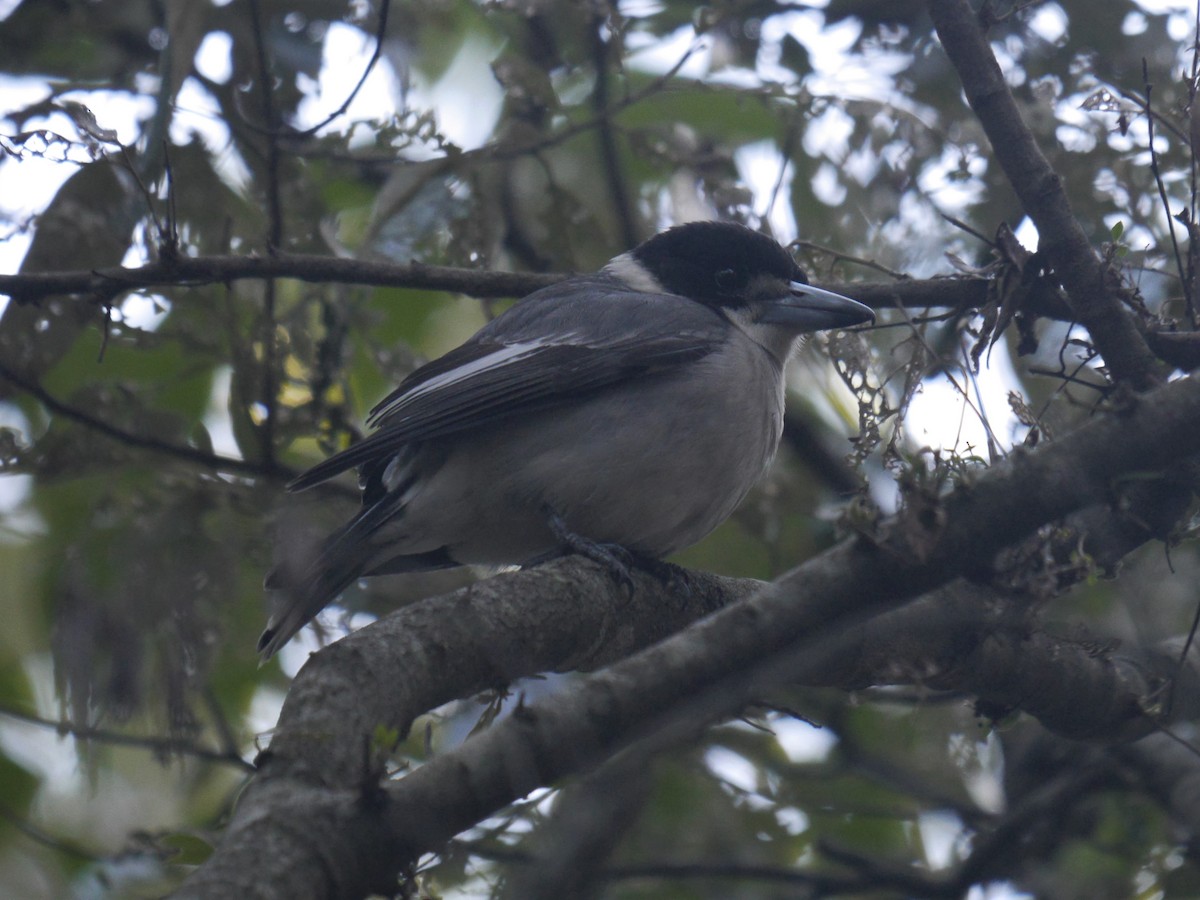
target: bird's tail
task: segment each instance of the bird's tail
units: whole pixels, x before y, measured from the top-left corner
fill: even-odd
[[[362,510],[349,522],[331,534],[320,546],[314,556],[306,552],[302,542],[297,542],[298,549],[266,575],[264,587],[273,592],[271,616],[257,644],[262,661],[267,661],[307,623],[360,577],[448,568],[459,565],[444,547],[424,552],[390,555],[377,533],[382,526],[403,513],[402,496],[395,495]]]
[[[373,569],[379,562],[378,530],[404,512],[403,495],[396,493],[360,510],[351,520],[328,536],[312,556],[302,540],[292,544],[281,563],[267,575],[263,586],[276,592],[267,626],[259,640],[258,649],[263,662],[267,660],[306,624],[358,578]]]
[[[357,579],[368,565],[374,551],[361,526],[361,515],[330,535],[313,558],[306,560],[296,557],[285,559],[267,574],[263,587],[272,592],[272,609],[267,625],[258,642],[258,651],[262,660],[267,661],[306,624]]]

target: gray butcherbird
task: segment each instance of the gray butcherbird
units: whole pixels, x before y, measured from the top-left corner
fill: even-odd
[[[812,286],[787,251],[771,238],[731,222],[698,222],[670,228],[608,263],[599,273],[571,278],[527,296],[450,353],[417,369],[371,411],[372,435],[310,469],[287,486],[294,491],[308,489],[356,466],[363,506],[354,518],[331,535],[309,561],[282,564],[267,579],[281,594],[258,646],[266,660],[358,577],[472,564],[526,563],[569,551],[659,559],[697,542],[731,514],[775,456],[782,429],[785,363],[802,333],[874,321],[870,307]]]

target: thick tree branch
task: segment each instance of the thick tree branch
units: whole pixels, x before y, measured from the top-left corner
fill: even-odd
[[[600,896],[609,858],[643,808],[654,786],[653,767],[647,759],[631,754],[608,762],[578,782],[566,787],[556,803],[550,819],[534,834],[532,853],[522,865],[508,868],[501,900],[556,900],[566,897],[588,900]]]
[[[540,618],[521,619],[509,603],[489,613],[465,593],[435,605],[429,601],[363,630],[317,654],[298,677],[259,775],[249,787],[217,853],[186,885],[180,896],[207,897],[249,892],[251,883],[265,896],[354,896],[385,885],[410,860],[529,791],[579,770],[672,722],[689,733],[701,722],[732,713],[778,684],[815,678],[822,646],[854,625],[960,576],[986,571],[997,552],[1039,526],[1106,497],[1116,477],[1159,469],[1192,451],[1200,437],[1200,383],[1187,377],[1032,452],[1019,452],[944,499],[936,514],[902,515],[886,523],[876,537],[851,539],[805,564],[776,584],[494,726],[378,793],[369,742],[378,724],[407,726],[414,714],[476,683],[496,683],[553,656],[559,664],[600,661],[595,651],[617,646],[604,635],[610,629],[624,652],[645,641],[634,607],[600,627],[590,618],[568,649],[549,650],[556,631],[546,617],[583,618],[598,596],[577,588],[567,572],[590,570],[578,561],[503,577],[518,597],[544,578],[558,604],[541,607]],[[409,615],[444,637],[419,647],[406,638]],[[1115,724],[1144,718],[1139,707],[1117,702]],[[654,580],[641,579],[630,605],[644,602]],[[505,645],[479,644],[481,636],[507,634]],[[455,686],[438,689],[440,676]],[[495,616],[483,626],[474,616]]]
[[[502,574],[447,595],[412,605],[313,654],[292,684],[268,751],[260,761],[263,770],[286,769],[299,761],[323,785],[345,787],[359,784],[372,773],[364,771],[363,748],[352,741],[327,742],[315,748],[308,738],[313,733],[370,734],[380,722],[407,731],[415,717],[446,702],[492,688],[503,688],[519,677],[543,672],[595,669],[655,642],[731,601],[750,596],[762,586],[759,582],[688,571],[686,586],[666,585],[650,575],[635,573],[637,589],[631,598],[602,568],[575,558],[526,571]],[[371,686],[364,692],[365,673],[370,672]]]
[[[1034,716],[1055,733],[1073,739],[1109,743],[1139,739],[1159,726],[1152,709],[1170,706],[1170,717],[1184,719],[1200,715],[1200,654],[1191,653],[1188,666],[1179,668],[1179,647],[1175,641],[1151,648],[1109,646],[1077,636],[1057,637],[1040,630],[1000,592],[961,579],[842,634],[819,649],[819,671],[807,683],[851,690],[869,686],[907,683],[976,696],[984,708],[1001,713],[1017,709]],[[1167,703],[1172,693],[1179,702]]]
[[[1199,654],[1192,653],[1191,665],[1178,671],[1179,645],[1174,640],[1144,653],[1135,649],[1107,652],[1076,638],[1055,638],[1032,629],[1025,616],[992,589],[960,580],[822,644],[811,664],[818,674],[809,684],[850,690],[865,686],[907,684],[977,696],[981,706],[1000,714],[1015,706],[1036,716],[1058,734],[1111,741],[1114,721],[1135,736],[1154,726],[1141,707],[1164,695],[1163,685],[1175,677],[1174,695],[1187,700],[1190,708],[1176,707],[1171,712],[1185,721],[1200,712]],[[548,820],[532,836],[532,849],[507,870],[508,897],[585,897],[603,881],[626,870],[606,867],[609,853],[623,837],[653,761],[652,753],[624,752],[565,789]],[[925,796],[909,782],[896,787],[931,808],[957,808],[980,837],[974,851],[956,872],[910,890],[923,897],[961,897],[986,872],[1002,848],[1015,849],[1031,814],[1028,803],[998,819],[965,811],[942,796]],[[729,866],[729,877],[754,880],[756,874]],[[668,880],[679,874],[666,864],[656,876]],[[1088,785],[1098,776],[1094,768],[1080,775]],[[781,869],[778,878],[811,874]],[[878,881],[863,871],[863,890]],[[920,876],[905,867],[909,878]]]
[[[987,134],[995,156],[1040,234],[1040,251],[1062,283],[1079,321],[1086,327],[1114,379],[1144,391],[1160,382],[1153,356],[1115,292],[1115,279],[1109,278],[1072,210],[1060,176],[1052,169],[1020,115],[1019,109],[988,43],[978,17],[966,0],[930,0],[929,11],[942,44],[959,76],[968,101]]]

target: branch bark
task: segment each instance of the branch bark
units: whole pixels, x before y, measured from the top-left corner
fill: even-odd
[[[412,262],[401,264],[310,254],[279,253],[268,257],[222,255],[165,259],[137,267],[112,266],[101,269],[0,275],[0,293],[19,303],[35,303],[56,295],[80,295],[108,302],[121,293],[142,288],[171,285],[198,286],[251,279],[291,278],[308,282],[320,282],[458,292],[481,298],[519,297],[567,278],[565,273],[529,273],[477,270]],[[890,282],[826,282],[816,285],[844,294],[876,308],[943,308],[967,311],[987,304],[990,279],[982,277],[956,277]],[[1050,286],[1034,285],[1029,302],[1029,311],[1050,317],[1070,320],[1073,314]]]
[[[101,269],[0,275],[0,293],[21,304],[37,304],[56,295],[80,296],[93,303],[108,304],[123,293],[152,287],[227,284],[234,281],[291,278],[312,283],[333,282],[345,284],[457,292],[480,298],[519,297],[569,277],[562,273],[531,273],[488,271],[418,263],[398,264],[307,254],[278,254],[268,257],[244,256],[177,257],[135,267],[112,266]],[[992,279],[982,277],[955,277],[891,282],[824,282],[816,285],[856,299],[875,309],[947,309],[963,313],[986,306]],[[1200,338],[1194,334],[1149,331],[1144,339],[1159,358],[1186,371],[1200,365]],[[1078,317],[1053,286],[1041,278],[1032,287],[1022,306],[1028,313],[1062,321],[1076,321]]]
[[[508,677],[554,657],[557,665],[601,661],[653,638],[640,630],[639,604],[649,601],[654,579],[640,578],[631,608],[598,623],[587,614],[600,597],[618,593],[601,573],[577,561],[494,579],[515,598],[545,582],[549,605],[518,619],[511,604],[490,612],[464,593],[390,617],[316,654],[297,679],[272,743],[217,852],[182,888],[182,897],[244,896],[351,897],[394,884],[395,873],[462,830],[533,789],[580,771],[651,733],[669,740],[721,715],[731,714],[775,685],[816,678],[821,647],[860,623],[961,576],[985,572],[996,553],[1041,525],[1109,497],[1113,480],[1133,472],[1155,471],[1190,453],[1200,436],[1200,382],[1187,377],[1132,402],[1033,452],[1019,452],[946,497],[935,514],[901,515],[885,523],[876,535],[851,538],[795,570],[777,583],[515,715],[381,790],[369,762],[371,736],[379,724],[409,725],[412,716],[473,684]],[[1129,721],[1146,723],[1142,708],[1124,692],[1116,702],[1106,697],[1094,717],[1109,716],[1104,736],[1130,737]],[[581,622],[569,646],[547,652],[552,616]],[[437,640],[405,639],[417,614]],[[453,682],[451,689],[411,688],[410,682],[435,684],[443,676]],[[478,644],[480,636],[505,634],[504,644]],[[696,615],[716,597],[679,615]],[[1020,700],[1029,687],[1018,685],[1013,698]],[[498,617],[484,627],[475,615]],[[1109,685],[1125,683],[1124,670]],[[606,628],[622,640],[606,641]]]
[[[10,275],[0,275],[0,295],[8,295],[17,303],[32,303],[53,295],[83,295],[107,301],[128,290],[165,285],[199,286],[248,279],[290,278],[310,282],[330,282],[456,291],[483,297],[518,296],[562,280],[565,275],[482,271],[411,262],[404,265],[321,255],[278,253],[267,257],[222,255],[166,258],[138,267],[113,266],[99,269]]]
[[[1087,328],[1115,381],[1124,382],[1141,391],[1161,383],[1154,357],[1114,290],[1115,278],[1108,277],[1071,207],[1060,176],[1052,169],[1020,115],[1019,109],[988,43],[978,15],[966,0],[930,0],[929,11],[942,44],[959,77],[968,101],[987,134],[995,155],[1026,211],[1039,230],[1041,252],[1061,282],[1079,321]]]

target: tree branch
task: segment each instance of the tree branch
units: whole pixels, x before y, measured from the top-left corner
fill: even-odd
[[[173,443],[156,438],[137,434],[115,426],[88,412],[65,403],[55,397],[38,384],[20,375],[0,361],[0,378],[37,400],[51,412],[127,446],[136,447],[179,459],[209,469],[272,478],[285,481],[295,476],[296,472],[273,461],[263,463],[220,455],[191,446]]]
[[[320,255],[280,253],[270,257],[238,256],[175,257],[136,267],[113,266],[100,269],[7,275],[0,274],[0,293],[19,303],[37,303],[51,296],[78,295],[102,304],[111,304],[121,293],[159,286],[200,286],[252,279],[290,278],[313,283],[325,282],[455,292],[481,298],[519,297],[563,280],[567,274],[485,271],[419,263],[397,264]],[[856,299],[875,309],[948,309],[963,313],[986,306],[991,279],[980,277],[954,277],[892,282],[827,282],[816,285]],[[1200,365],[1200,336],[1190,333],[1151,332],[1145,337],[1159,357],[1176,367],[1187,371]],[[1061,321],[1076,321],[1076,316],[1054,288],[1043,279],[1033,285],[1024,307],[1028,312]]]
[[[816,674],[805,683],[851,690],[887,684],[918,684],[926,688],[973,695],[986,708],[1001,713],[1021,709],[1058,735],[1072,739],[1112,743],[1139,739],[1159,727],[1152,709],[1170,706],[1170,718],[1187,719],[1200,714],[1200,654],[1191,653],[1188,666],[1179,668],[1179,647],[1174,640],[1152,648],[1106,646],[1102,641],[1046,634],[1003,594],[985,586],[959,580],[853,629],[849,629],[819,648]],[[1179,699],[1175,705],[1167,704],[1171,694]]]
[[[90,741],[145,750],[161,758],[171,756],[190,757],[204,761],[231,765],[247,772],[254,772],[254,767],[245,761],[234,747],[221,750],[208,748],[189,739],[183,738],[128,734],[91,726],[79,725],[69,721],[50,720],[29,712],[5,705],[0,705],[0,715],[53,730],[61,736],[69,735],[81,741]]]
[[[210,897],[270,890],[269,896],[354,896],[388,886],[409,861],[529,791],[583,769],[639,739],[672,740],[673,733],[736,711],[775,685],[816,678],[821,647],[853,626],[962,575],[986,572],[995,554],[1040,525],[1105,498],[1115,477],[1164,467],[1192,451],[1200,437],[1200,382],[1186,377],[1033,452],[1018,452],[945,498],[934,514],[902,514],[885,523],[874,538],[854,538],[807,562],[780,582],[504,720],[379,792],[377,774],[365,763],[370,737],[380,723],[408,726],[414,715],[473,684],[496,683],[555,659],[555,666],[603,661],[648,641],[647,622],[660,637],[663,619],[639,617],[657,582],[643,576],[617,616],[595,618],[591,608],[618,591],[591,565],[573,560],[496,579],[445,599],[421,602],[317,653],[296,679],[273,740],[216,854],[185,884],[180,897]],[[1148,726],[1140,705],[1105,700],[1111,735],[1126,739],[1130,730],[1112,731],[1135,718]],[[494,608],[481,607],[477,591],[506,590],[513,593]],[[652,598],[667,620],[680,616],[672,606],[692,600]],[[564,636],[555,621],[580,622],[567,645],[551,646]],[[519,601],[536,590],[549,602],[536,612]],[[478,645],[480,635],[507,634],[504,644]]]
[[[1142,391],[1161,383],[1152,354],[1119,300],[1084,231],[1073,213],[1060,176],[1052,169],[1025,123],[980,25],[979,19],[966,0],[930,0],[929,11],[943,46],[960,79],[970,105],[983,126],[996,157],[1030,218],[1038,228],[1041,252],[1062,283],[1079,321],[1087,328],[1115,381],[1125,382]]]
[[[168,258],[134,268],[115,266],[101,269],[13,275],[0,275],[0,293],[19,303],[36,302],[46,297],[64,294],[86,295],[107,300],[129,290],[164,285],[201,286],[250,279],[292,278],[308,282],[332,282],[453,291],[484,297],[518,296],[562,280],[565,275],[493,272],[430,265],[414,262],[404,265],[309,254],[279,253],[269,257],[247,256],[216,256]]]
[[[482,298],[520,297],[569,277],[564,273],[520,273],[467,269],[414,262],[399,264],[320,255],[279,253],[270,257],[221,255],[164,259],[138,267],[113,266],[101,269],[6,275],[0,275],[0,293],[19,303],[33,303],[55,295],[83,295],[109,302],[123,292],[157,286],[180,285],[194,287],[250,279],[291,278],[308,282],[324,282],[456,292]],[[954,277],[890,282],[822,282],[818,286],[844,294],[876,308],[946,308],[964,311],[985,306],[991,279],[980,277]],[[1052,318],[1073,322],[1073,314],[1051,286],[1039,282],[1030,293],[1028,311]]]
[[[622,166],[615,133],[615,124],[610,107],[609,84],[610,73],[614,68],[610,61],[612,36],[605,37],[606,26],[612,25],[603,14],[597,13],[588,22],[588,35],[595,72],[595,82],[592,93],[592,106],[598,121],[597,135],[604,178],[622,244],[625,249],[631,249],[643,239]],[[615,8],[597,7],[606,11],[610,17],[617,15]]]

